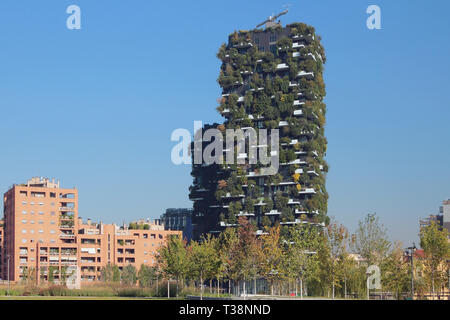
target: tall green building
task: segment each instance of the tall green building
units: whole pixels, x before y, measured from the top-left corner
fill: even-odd
[[[190,190],[190,198],[193,202],[193,238],[198,239],[202,234],[222,232],[226,227],[236,226],[239,215],[247,217],[260,233],[264,233],[264,227],[279,223],[283,226],[305,223],[322,225],[327,222],[327,204],[328,196],[325,186],[325,180],[328,167],[324,159],[328,147],[324,133],[326,106],[323,102],[325,87],[322,74],[325,61],[325,52],[313,27],[300,23],[289,24],[285,27],[272,22],[263,29],[235,32],[229,36],[228,43],[221,46],[217,55],[222,62],[218,81],[223,91],[218,110],[224,118],[224,124],[207,125],[202,129],[216,128],[225,133],[226,129],[253,129],[257,132],[262,129],[279,129],[279,151],[275,152],[279,159],[279,168],[277,174],[265,175],[262,163],[252,164],[249,160],[249,147],[236,157],[245,160],[240,164],[193,164],[192,175],[194,180]]]

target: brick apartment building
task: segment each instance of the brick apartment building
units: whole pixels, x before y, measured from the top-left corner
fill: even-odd
[[[128,264],[134,265],[138,269],[143,264],[151,266],[155,263],[155,252],[164,243],[168,236],[175,235],[181,236],[181,231],[166,231],[163,226],[157,223],[146,223],[146,227],[138,230],[132,230],[124,226],[120,227],[114,224],[94,224],[88,219],[85,223],[78,216],[78,189],[68,189],[60,188],[59,183],[45,178],[33,178],[25,184],[13,185],[4,195],[4,220],[0,225],[0,275],[2,279],[16,282],[33,277],[37,283],[48,280],[48,274],[51,269],[55,281],[60,281],[60,274],[70,274],[75,283],[100,280],[101,276],[101,268],[109,263],[116,265],[121,269]]]

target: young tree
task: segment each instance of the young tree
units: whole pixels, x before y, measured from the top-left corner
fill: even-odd
[[[157,254],[157,263],[160,270],[164,275],[169,282],[171,278],[176,278],[177,288],[177,296],[178,294],[179,280],[185,278],[187,272],[188,266],[187,252],[186,247],[186,243],[180,237],[176,236],[170,236],[165,246],[160,247]]]
[[[201,243],[191,242],[190,247],[190,253],[189,257],[192,276],[198,278],[200,282],[201,287],[200,294],[200,299],[203,300],[203,289],[204,281],[208,275],[212,274],[218,260],[216,252],[210,236],[209,236],[202,239]]]
[[[321,235],[317,227],[309,225],[305,226],[301,225],[297,225],[289,228],[287,233],[283,240],[285,249],[284,252],[284,271],[288,276],[288,277],[300,282],[300,295],[303,299],[304,285],[305,281],[314,277],[317,271],[318,265],[317,253],[319,246]]]
[[[436,291],[436,285],[440,285],[445,277],[445,262],[449,255],[450,251],[446,228],[441,230],[435,222],[432,222],[420,231],[420,244],[424,251],[425,258],[424,261],[424,271],[431,285],[433,297]]]
[[[383,264],[381,268],[382,272],[382,281],[383,287],[391,292],[395,295],[396,299],[400,299],[400,294],[408,289],[409,285],[409,280],[410,272],[408,264],[404,258],[403,251],[402,247],[400,243],[396,243]]]
[[[335,299],[335,287],[340,285],[340,281],[343,277],[343,273],[345,265],[345,259],[347,255],[347,250],[349,242],[349,234],[347,229],[342,225],[338,225],[338,222],[332,221],[326,228],[324,231],[325,239],[325,245],[322,249],[324,266],[323,264],[324,269],[327,273],[331,283],[332,291],[332,298]]]
[[[136,284],[137,276],[137,272],[135,266],[128,264],[127,266],[123,268],[122,273],[122,283],[128,286],[133,286]]]
[[[380,224],[378,216],[375,214],[368,214],[364,220],[365,221],[360,221],[355,235],[354,236],[353,243],[355,252],[361,255],[366,261],[369,266],[375,264],[381,265],[382,262],[386,257],[389,251],[391,245],[388,239],[387,240],[386,230],[382,224]]]
[[[220,276],[224,279],[228,279],[228,293],[231,294],[231,282],[233,278],[234,274],[234,263],[233,254],[235,251],[238,243],[238,239],[237,234],[235,228],[228,228],[223,232],[221,233],[218,239],[217,246],[218,258],[220,262],[219,270]]]
[[[281,244],[280,231],[280,226],[276,225],[271,228],[266,227],[266,234],[261,237],[262,243],[262,248],[263,258],[261,271],[263,276],[270,281],[271,292],[273,296],[274,281],[279,279],[283,273],[283,253]]]
[[[262,262],[262,258],[261,241],[257,238],[254,225],[250,223],[245,217],[239,217],[238,221],[239,225],[237,233],[238,237],[237,243],[235,249],[232,254],[233,266],[233,274],[235,279],[239,281],[244,280],[243,292],[245,297],[245,281],[256,278],[260,270]]]
[[[140,288],[141,287],[150,287],[153,283],[154,278],[155,280],[155,269],[152,267],[142,264],[138,272],[137,278],[138,278]]]

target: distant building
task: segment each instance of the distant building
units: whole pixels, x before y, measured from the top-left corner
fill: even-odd
[[[189,208],[169,208],[161,217],[161,221],[164,225],[165,230],[174,230],[183,232],[183,238],[189,242],[192,238],[192,217],[193,209]]]
[[[450,234],[450,200],[444,200],[440,209],[440,213],[442,216],[442,226],[448,230]]]
[[[439,212],[438,214],[431,214],[427,217],[419,220],[420,228],[420,230],[425,227],[429,225],[433,222],[440,226],[440,227],[445,228],[449,233],[449,237],[450,235],[450,200],[445,200],[440,207]]]

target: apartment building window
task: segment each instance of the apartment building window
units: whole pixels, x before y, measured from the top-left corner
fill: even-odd
[[[26,243],[27,240],[26,239],[22,239],[22,243]]]
[[[31,232],[29,233],[34,234],[34,230],[33,229],[29,231]]]
[[[50,230],[50,234],[55,234],[55,230]]]
[[[26,229],[22,229],[22,233],[25,234],[27,233],[27,230]]]
[[[26,201],[22,201],[22,205],[26,205],[28,203]]]
[[[30,211],[30,214],[33,215],[36,213],[34,211]]]
[[[33,224],[35,223],[34,220],[30,220],[30,223]]]
[[[41,229],[40,228],[38,232],[41,233],[45,232]]]
[[[39,224],[43,224],[44,223],[43,220],[39,220],[38,222]]]
[[[27,214],[27,211],[24,210],[23,209],[22,214]]]
[[[275,34],[271,34],[270,36],[270,40],[268,41],[272,42],[275,42],[277,39],[277,35]]]
[[[27,191],[20,191],[20,195],[23,196],[27,196]]]
[[[27,222],[26,218],[25,220],[24,218],[22,221],[23,224],[26,224]]]
[[[56,198],[56,193],[50,192],[50,197],[52,198]]]
[[[39,198],[45,197],[45,192],[31,192],[31,196],[34,197],[41,197]]]
[[[55,243],[55,240],[53,239],[50,240],[51,243]]]
[[[30,202],[30,205],[34,205],[34,202]]]
[[[53,206],[56,204],[53,202],[51,202],[50,205]]]
[[[38,212],[39,215],[43,215],[45,213],[41,211]]]
[[[50,222],[51,225],[54,225],[55,223],[54,219],[53,221],[52,219]]]
[[[50,213],[51,216],[54,216],[55,214],[54,210],[53,212],[52,210]]]
[[[44,203],[43,202],[39,202],[39,205],[42,206],[43,206]]]

